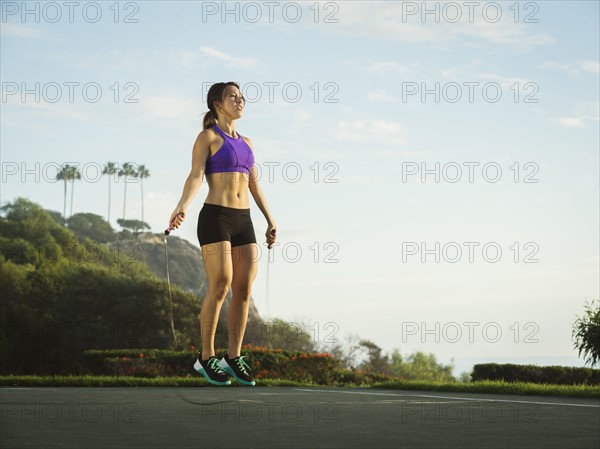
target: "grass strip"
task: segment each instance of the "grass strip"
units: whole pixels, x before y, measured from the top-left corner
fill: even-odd
[[[452,392],[485,393],[516,395],[535,395],[556,396],[590,398],[600,398],[600,386],[578,385],[538,384],[539,383],[495,381],[480,381],[469,383],[448,383],[425,381],[409,381],[395,382],[379,382],[370,386],[373,388],[407,390],[418,390]]]
[[[5,375],[0,377],[0,386],[68,387],[201,387],[214,386],[203,378],[199,377],[161,377],[151,378],[127,376],[107,376],[87,375],[79,376],[71,375],[63,376],[57,375],[49,376],[27,375]],[[257,385],[266,386],[314,386],[314,384],[310,384],[283,379],[261,379],[257,381]],[[243,386],[233,380],[231,386]]]
[[[383,389],[412,390],[450,392],[485,393],[519,395],[536,395],[593,398],[600,398],[600,386],[540,384],[518,382],[490,381],[481,381],[470,383],[448,383],[425,381],[404,381],[400,382],[378,382],[371,385],[336,385],[336,387],[353,387]],[[64,376],[6,375],[0,377],[0,386],[67,387],[203,387],[212,386],[203,377],[160,377],[152,378],[121,376]],[[325,385],[320,385],[283,379],[257,379],[257,385],[273,387],[282,386],[313,387],[329,387]],[[243,386],[233,380],[231,386]]]

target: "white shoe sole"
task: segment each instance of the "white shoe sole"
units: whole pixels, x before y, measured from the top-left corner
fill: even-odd
[[[230,379],[224,382],[220,382],[209,378],[205,370],[199,361],[198,359],[194,364],[194,369],[200,374],[210,383],[216,385],[222,386],[231,384],[231,383]]]

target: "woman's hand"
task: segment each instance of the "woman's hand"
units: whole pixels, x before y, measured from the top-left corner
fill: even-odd
[[[270,249],[276,239],[276,224],[270,224],[266,232],[266,239],[268,247],[268,249]]]
[[[179,206],[175,208],[175,209],[171,215],[169,222],[169,227],[173,227],[171,228],[176,229],[183,223],[185,216],[185,210]]]

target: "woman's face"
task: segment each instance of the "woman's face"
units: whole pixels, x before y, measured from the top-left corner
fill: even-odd
[[[237,87],[229,85],[227,86],[223,95],[221,106],[222,111],[233,118],[241,118],[245,104],[244,99]]]

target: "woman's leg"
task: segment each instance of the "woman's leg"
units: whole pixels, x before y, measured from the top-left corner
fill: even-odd
[[[202,360],[206,360],[211,356],[215,355],[214,343],[219,315],[222,306],[227,293],[232,283],[233,275],[233,270],[231,254],[231,243],[228,241],[222,241],[201,246],[203,260],[207,274],[208,282],[208,291],[202,303],[200,315],[200,331],[202,346]]]
[[[233,267],[232,288],[232,298],[228,315],[228,336],[229,340],[228,351],[228,357],[232,358],[240,356],[243,338],[245,332],[250,301],[250,294],[252,289],[252,285],[256,277],[258,269],[258,248],[256,243],[250,243],[250,244],[238,246],[232,248],[232,263]]]

